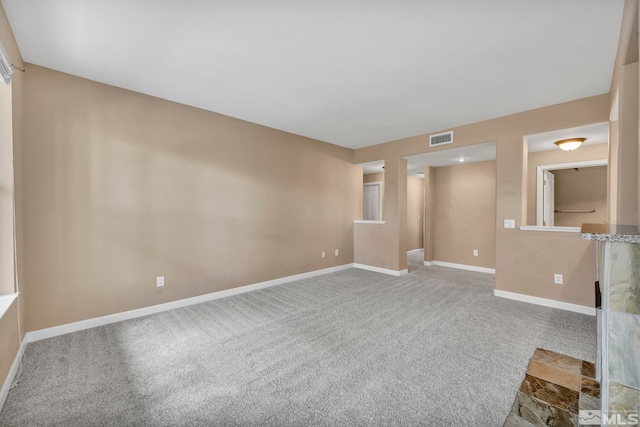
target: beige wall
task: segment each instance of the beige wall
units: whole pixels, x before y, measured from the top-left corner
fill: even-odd
[[[496,289],[588,306],[593,304],[593,282],[595,275],[595,244],[582,240],[574,233],[552,233],[523,231],[518,228],[524,215],[525,197],[523,175],[526,169],[522,139],[526,135],[604,122],[608,120],[610,104],[608,94],[596,96],[454,128],[455,142],[447,147],[428,148],[428,134],[403,139],[356,150],[354,157],[355,163],[363,163],[384,158],[386,164],[405,156],[475,144],[490,141],[496,141],[496,245]],[[370,251],[377,251],[370,256],[385,260],[395,260],[400,256],[392,244],[378,246]],[[388,184],[385,193],[386,205],[390,197],[401,201],[403,196]],[[563,273],[565,285],[559,286],[553,283],[553,273]],[[516,229],[503,229],[503,219],[516,219]],[[390,230],[403,226],[388,219],[384,226]],[[390,242],[393,238],[390,232],[387,237]],[[427,250],[424,258],[429,262]],[[395,239],[403,237],[396,234]],[[433,132],[439,133],[448,129]]]
[[[390,157],[385,159],[383,217],[385,224],[355,224],[354,231],[354,259],[356,263],[397,271],[407,270],[407,161],[401,158]]]
[[[609,219],[611,223],[635,225],[640,224],[640,198],[638,194],[640,187],[640,175],[638,171],[640,153],[638,135],[639,114],[638,59],[638,40],[639,36],[638,25],[640,12],[637,0],[625,0],[621,30],[610,89],[610,113],[613,109],[617,99],[618,119],[610,123],[609,166],[609,180],[608,184],[609,202]]]
[[[571,151],[553,150],[528,153],[527,160],[528,164],[527,169],[527,192],[526,203],[527,209],[526,224],[531,225],[536,225],[536,193],[537,195],[536,181],[537,167],[542,166],[598,160],[606,160],[608,157],[608,144],[585,145],[578,149]]]
[[[634,225],[638,225],[638,157],[639,153],[638,146],[638,81],[639,77],[638,70],[638,62],[621,67],[619,116],[617,152],[618,157],[617,166],[617,217],[615,223]]]
[[[24,333],[25,311],[25,294],[26,286],[19,281],[24,277],[23,240],[23,216],[22,143],[22,97],[23,73],[16,71],[13,76],[10,87],[0,84],[3,93],[2,98],[6,99],[6,91],[10,88],[11,104],[8,112],[6,103],[2,105],[0,113],[0,143],[3,153],[1,157],[3,175],[11,169],[14,175],[9,179],[3,176],[2,204],[6,207],[6,201],[10,191],[7,187],[9,181],[13,181],[13,192],[16,227],[15,235],[17,250],[17,272],[13,265],[0,267],[9,274],[4,277],[1,293],[20,290],[21,294],[4,315],[0,315],[0,386],[4,384],[10,367],[16,356]],[[4,10],[0,3],[0,41],[13,64],[21,68],[24,66],[22,58]],[[1,252],[6,254],[8,249],[13,254],[12,235],[3,228],[0,237]],[[12,151],[13,161],[8,168],[6,163],[9,159],[6,151]]]
[[[407,178],[407,251],[409,251],[423,248],[423,228],[424,196],[424,178],[409,176]]]
[[[13,167],[13,146],[12,123],[12,101],[11,86],[0,82],[0,294],[15,293],[14,272],[14,235],[13,214],[14,210]]]
[[[423,219],[422,221],[424,202],[424,179],[418,177],[408,176],[407,181],[407,251],[423,248]],[[378,182],[382,182],[382,219],[385,219],[384,210],[384,173],[363,174],[363,183]]]
[[[362,210],[357,204],[362,187],[361,168],[354,165],[351,150],[38,67],[28,64],[24,92],[24,161],[26,172],[26,246],[28,299],[27,330],[34,330],[353,262],[353,221]],[[165,287],[156,288],[156,276],[165,275]]]
[[[20,335],[18,321],[19,316],[18,311],[18,304],[15,300],[0,319],[0,388],[5,380],[17,353],[20,345]]]
[[[495,198],[496,184],[496,161],[489,161],[435,168],[434,215],[434,242],[435,260],[495,269],[495,243],[496,202]],[[473,249],[478,250],[478,257],[473,256]]]
[[[363,174],[363,183],[378,182],[382,182],[384,187],[384,174],[383,172],[381,173],[380,173]]]
[[[435,219],[434,216],[435,210],[434,206],[435,194],[435,168],[431,167],[425,167],[424,172],[425,176],[424,181],[424,219],[423,223],[424,231],[424,261],[431,262],[435,260],[435,249],[434,245],[435,237],[434,223]]]
[[[613,223],[617,223],[617,193],[618,155],[617,151],[618,143],[618,121],[610,121],[609,132],[609,150],[608,155],[607,198],[608,218],[608,222]]]
[[[555,184],[555,199],[554,203],[557,210],[584,210],[588,211],[596,209],[594,213],[556,213],[554,217],[554,225],[559,226],[569,226],[580,227],[584,223],[604,223],[607,219],[607,166],[602,166],[559,170],[553,171]]]

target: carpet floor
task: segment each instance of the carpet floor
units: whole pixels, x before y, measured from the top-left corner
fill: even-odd
[[[1,426],[171,426],[194,425],[239,426],[326,426],[343,425],[501,426],[508,415],[534,350],[538,347],[586,360],[595,360],[595,317],[494,297],[494,275],[437,267],[423,267],[420,254],[410,254],[409,274],[399,278],[356,269],[352,269],[31,343],[27,346],[20,371],[0,415]]]

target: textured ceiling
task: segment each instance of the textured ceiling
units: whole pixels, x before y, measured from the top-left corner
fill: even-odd
[[[317,1],[91,0],[2,0],[25,61],[38,65],[340,145],[356,148],[608,92],[619,36],[623,0],[525,0]]]

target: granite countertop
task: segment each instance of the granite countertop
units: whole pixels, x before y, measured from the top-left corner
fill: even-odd
[[[633,225],[600,224],[599,224],[583,224],[581,230],[581,238],[587,240],[633,243],[640,243],[640,233],[637,226]]]

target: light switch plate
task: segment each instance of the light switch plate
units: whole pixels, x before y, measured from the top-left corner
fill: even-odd
[[[513,219],[505,219],[504,222],[504,228],[511,228],[511,229],[515,228],[515,220]]]

